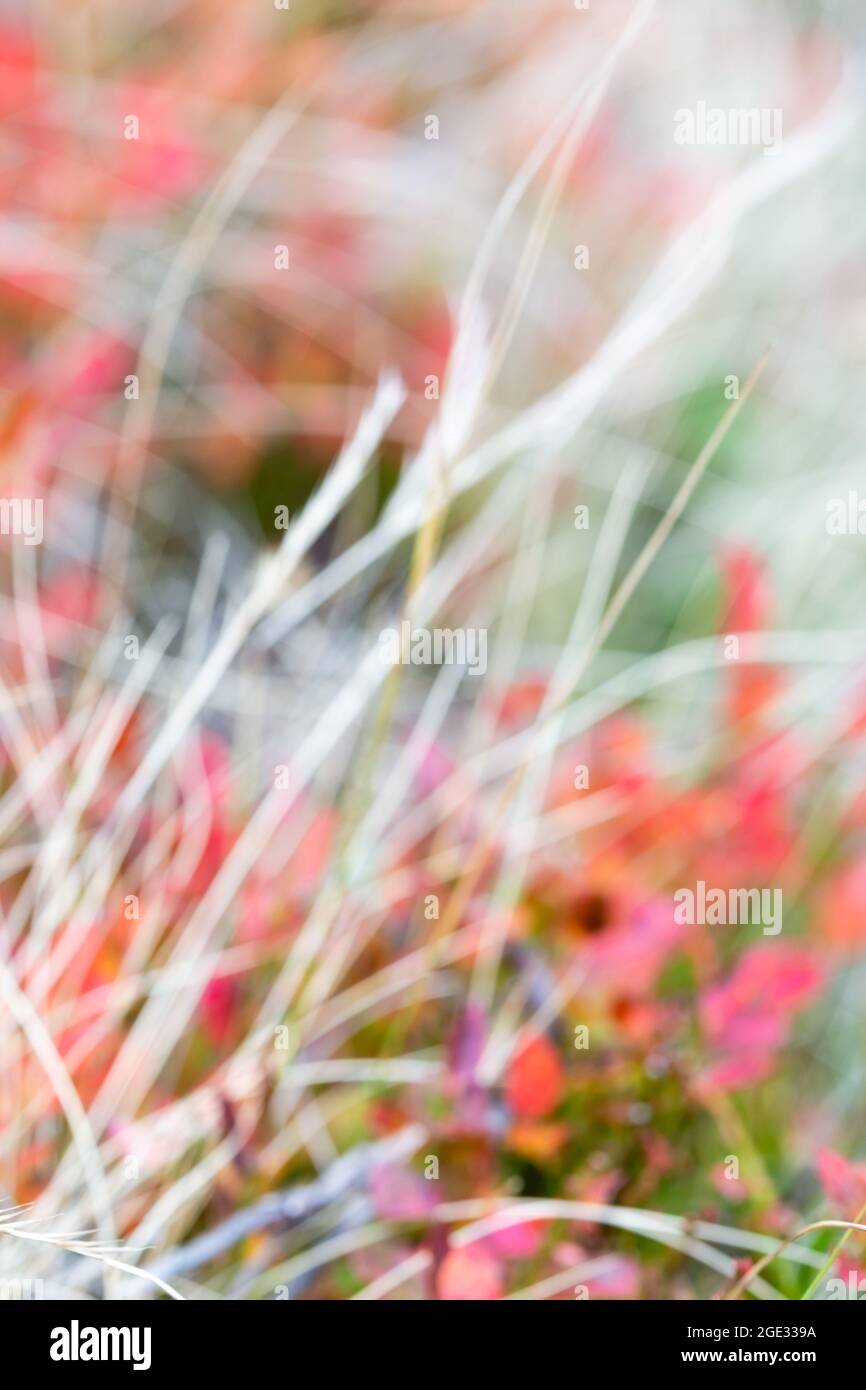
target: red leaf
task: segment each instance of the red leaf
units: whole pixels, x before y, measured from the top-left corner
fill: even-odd
[[[763,564],[749,548],[735,546],[724,549],[721,559],[725,584],[724,606],[721,617],[720,631],[725,634],[750,632],[762,629],[767,623],[769,603]]]
[[[819,891],[816,914],[816,925],[818,933],[829,945],[842,951],[855,951],[861,948],[866,932],[866,859],[860,858],[843,867],[830,877]]]
[[[559,1054],[546,1035],[541,1034],[527,1041],[513,1055],[506,1074],[505,1089],[507,1103],[514,1113],[529,1117],[542,1117],[554,1109],[561,1099],[564,1087],[564,1075]]]

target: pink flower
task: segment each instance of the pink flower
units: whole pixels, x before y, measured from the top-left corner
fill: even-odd
[[[386,1164],[379,1167],[372,1173],[370,1181],[370,1193],[377,1216],[384,1220],[426,1220],[436,1203],[436,1198],[430,1184],[419,1176],[398,1165]]]
[[[601,1273],[590,1277],[587,1281],[588,1287],[593,1296],[614,1299],[628,1299],[637,1297],[640,1289],[640,1268],[635,1260],[624,1256],[615,1256],[611,1258],[610,1266]]]
[[[471,1085],[483,1050],[487,1031],[487,1021],[485,1011],[477,1004],[469,1003],[458,1019],[452,1031],[448,1045],[448,1069],[455,1086],[461,1089]]]
[[[834,1150],[824,1148],[818,1152],[817,1165],[818,1176],[825,1193],[834,1206],[853,1219],[866,1202],[866,1163],[850,1161]]]
[[[449,1250],[439,1268],[436,1283],[437,1291],[440,1299],[451,1301],[492,1301],[502,1298],[504,1287],[501,1265],[478,1245]]]
[[[525,1222],[509,1226],[488,1236],[484,1243],[488,1252],[503,1259],[521,1259],[533,1257],[539,1250],[542,1238],[542,1231],[538,1223]]]
[[[728,1047],[778,1046],[780,1041],[779,1024],[783,1029],[791,1015],[814,997],[822,981],[822,974],[809,953],[800,947],[774,944],[754,947],[744,953],[728,980],[705,991],[701,998],[699,1008],[702,1027],[709,1041]]]
[[[698,1092],[730,1091],[754,1084],[771,1074],[778,1050],[786,1043],[793,1014],[810,1002],[820,988],[822,975],[810,954],[801,948],[776,944],[751,948],[743,955],[727,980],[706,990],[700,999],[699,1016],[704,1036],[718,1054],[713,1064],[698,1079]]]
[[[200,1007],[205,1031],[213,1046],[221,1046],[227,1042],[231,1034],[236,1001],[236,989],[234,980],[226,977],[215,977],[207,985],[202,994]]]

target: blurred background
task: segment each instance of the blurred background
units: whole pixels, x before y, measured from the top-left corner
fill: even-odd
[[[686,0],[396,0],[392,3],[157,0],[146,8],[89,2],[4,6],[0,18],[0,434],[4,499],[40,499],[45,537],[0,536],[0,986],[0,1280],[40,1279],[54,1297],[697,1298],[737,1289],[755,1297],[829,1297],[862,1263],[862,1237],[814,1231],[761,1272],[748,1265],[814,1218],[861,1218],[865,1203],[866,692],[859,388],[864,366],[863,13],[855,0],[695,6]],[[696,884],[782,892],[784,928],[677,923],[673,894]],[[487,635],[482,677],[448,664],[382,665],[379,635],[404,623]],[[738,111],[777,118],[780,139],[745,138]],[[699,119],[684,144],[682,114],[721,112],[718,140]]]

